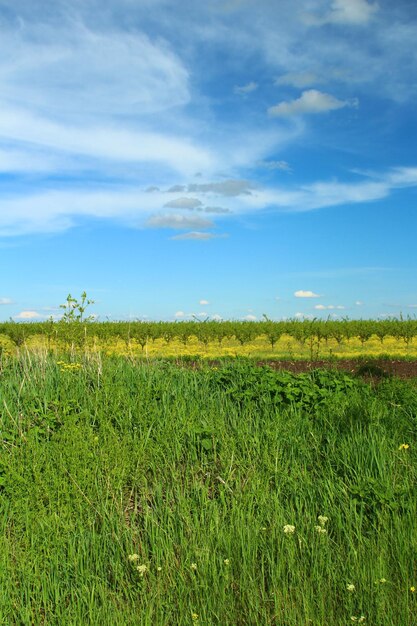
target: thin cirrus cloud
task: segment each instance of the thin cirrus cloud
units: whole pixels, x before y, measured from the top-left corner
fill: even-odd
[[[10,236],[44,232],[60,232],[75,226],[81,216],[117,220],[122,224],[136,228],[143,225],[157,227],[164,223],[166,228],[181,228],[201,231],[205,223],[204,229],[213,227],[215,223],[204,219],[201,215],[181,216],[169,213],[161,215],[160,211],[166,200],[166,193],[156,190],[150,193],[126,186],[108,185],[104,188],[61,190],[50,189],[40,192],[17,193],[1,199],[0,236]],[[251,187],[252,193],[228,197],[228,212],[238,215],[256,213],[268,207],[278,212],[304,212],[327,207],[371,202],[387,197],[397,189],[417,186],[417,168],[395,168],[379,174],[368,174],[364,181],[347,183],[336,181],[314,183],[307,185],[296,183],[290,186]],[[217,183],[202,183],[200,192],[192,196],[204,203],[209,190],[219,190]]]
[[[235,86],[234,88],[234,92],[239,95],[246,95],[254,91],[258,88],[258,84],[256,82],[252,81],[242,86]]]
[[[326,113],[327,112],[347,107],[358,107],[358,100],[340,100],[329,94],[312,89],[303,92],[301,96],[294,100],[281,102],[274,106],[268,108],[268,114],[273,117],[287,117],[297,115]]]
[[[368,24],[370,20],[374,17],[379,8],[377,3],[370,3],[366,0],[333,0],[331,4],[330,10],[321,16],[314,14],[304,14],[305,19],[309,24],[319,26],[326,24],[334,24],[345,25],[362,26]]]
[[[280,170],[281,171],[292,172],[292,169],[288,162],[283,160],[268,160],[264,161],[259,161],[258,166],[266,169],[272,171]]]

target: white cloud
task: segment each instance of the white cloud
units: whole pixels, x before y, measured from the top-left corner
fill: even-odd
[[[42,315],[35,311],[29,310],[24,310],[26,311],[21,311],[18,315],[14,316],[14,319],[30,320],[43,317]]]
[[[43,192],[4,194],[0,202],[0,236],[13,236],[32,233],[60,232],[75,226],[82,216],[100,219],[112,219],[131,227],[141,227],[151,220],[150,226],[157,227],[168,219],[171,227],[195,230],[198,234],[189,234],[186,238],[210,238],[221,235],[201,235],[200,230],[214,226],[214,222],[204,219],[203,214],[191,215],[160,214],[161,207],[166,199],[166,193],[155,190],[151,193],[140,191],[132,185],[108,185],[97,188],[64,190],[47,189]],[[378,175],[373,175],[376,179],[357,182],[321,181],[305,185],[294,183],[290,186],[274,186],[254,189],[250,195],[245,194],[228,198],[229,211],[236,215],[252,214],[267,208],[276,211],[310,211],[325,207],[364,203],[384,198],[397,188],[408,186],[417,186],[413,168],[397,168]],[[205,191],[195,192],[195,199],[205,202]],[[208,207],[207,215],[221,212]],[[206,209],[198,207],[203,213]]]
[[[199,216],[192,216],[180,214],[160,214],[151,216],[147,221],[145,225],[152,228],[186,229],[191,228],[200,228],[204,229],[213,227],[215,225],[211,221],[204,219]]]
[[[180,319],[180,318],[184,318],[185,317],[185,313],[182,311],[177,311],[175,314],[175,318]]]
[[[320,295],[315,293],[315,292],[308,290],[299,290],[294,292],[294,296],[298,298],[316,298],[321,297]]]
[[[319,310],[333,310],[335,309],[340,310],[344,310],[345,308],[345,306],[341,305],[327,305],[319,304],[314,306],[314,309]]]
[[[193,209],[202,206],[202,202],[196,198],[186,197],[181,197],[170,201],[165,204],[164,203],[164,207],[171,208],[176,208]]]
[[[269,160],[267,161],[262,161],[258,163],[259,166],[272,171],[276,170],[280,170],[284,171],[291,172],[292,170],[290,166],[287,161],[281,160]]]
[[[218,314],[214,314],[211,319],[214,321],[220,321],[224,318]]]
[[[329,94],[312,89],[303,92],[299,98],[291,101],[284,101],[268,109],[269,115],[273,117],[286,117],[295,115],[312,114],[317,114],[339,109],[346,107],[354,107],[358,106],[358,100],[340,100]]]
[[[22,102],[39,110],[47,110],[59,115],[78,115],[80,111],[100,115],[104,113],[133,114],[160,111],[189,102],[188,72],[178,57],[160,40],[152,41],[145,33],[122,31],[114,28],[105,32],[88,28],[85,23],[64,21],[61,26],[36,23],[35,19],[28,29],[25,25],[12,30],[2,30],[1,55],[0,60],[1,94],[7,94],[8,101]]]
[[[363,302],[358,300],[355,302],[355,305],[360,306],[364,305],[363,304]]]
[[[258,88],[258,84],[257,83],[252,81],[243,86],[235,86],[234,88],[234,92],[239,95],[246,95],[254,91]]]
[[[209,305],[209,301],[208,301],[204,299],[203,299],[199,301],[199,304],[205,306],[205,305]]]
[[[94,120],[86,126],[74,120],[64,123],[56,122],[17,107],[13,108],[3,106],[0,118],[0,136],[10,141],[32,143],[31,152],[36,148],[42,151],[46,149],[58,151],[61,158],[63,154],[74,158],[82,156],[94,159],[103,159],[125,163],[134,162],[160,163],[178,172],[191,174],[196,167],[211,168],[213,159],[208,152],[196,146],[187,138],[145,130],[139,130],[114,123],[101,124]]]
[[[372,18],[379,8],[377,3],[370,4],[367,0],[333,0],[329,11],[321,18],[310,14],[306,16],[307,22],[313,25],[321,25],[329,23],[344,25],[357,25],[359,26],[367,24]]]
[[[6,298],[2,297],[1,299],[0,297],[0,305],[8,305],[13,304],[13,302],[10,298]]]
[[[257,316],[256,316],[252,314],[249,314],[245,316],[241,319],[248,321],[256,321],[258,319]]]

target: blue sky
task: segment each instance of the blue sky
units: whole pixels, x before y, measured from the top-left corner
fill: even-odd
[[[187,0],[0,0],[0,264],[0,319],[41,320],[56,315],[69,292],[77,298],[84,289],[95,302],[92,311],[102,319],[187,319],[198,314],[215,318],[260,319],[263,313],[274,319],[297,316],[373,317],[417,314],[417,155],[415,147],[417,136],[417,6],[413,0],[213,0],[203,3]]]

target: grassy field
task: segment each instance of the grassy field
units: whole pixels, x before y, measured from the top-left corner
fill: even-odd
[[[0,623],[7,625],[113,625],[341,626],[357,622],[378,626],[413,626],[417,624],[417,496],[417,383],[387,378],[374,387],[342,373],[318,372],[297,376],[237,361],[214,368],[182,368],[160,360],[147,362],[95,354],[74,359],[25,353],[16,358],[3,358],[0,381],[1,404],[0,491]]]

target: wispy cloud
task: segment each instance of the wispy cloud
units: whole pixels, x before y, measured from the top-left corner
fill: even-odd
[[[358,106],[358,100],[340,100],[329,94],[312,89],[303,92],[301,96],[297,99],[289,101],[284,101],[268,109],[269,115],[273,117],[286,117],[296,115],[325,113],[334,110],[340,109],[346,107],[354,107]]]
[[[289,72],[279,76],[275,81],[276,86],[287,85],[293,86],[298,88],[302,88],[317,84],[326,82],[326,80],[321,76],[314,72],[309,71],[305,71],[301,72]]]
[[[292,169],[288,163],[289,162],[287,162],[283,160],[269,160],[265,161],[259,161],[258,166],[272,171],[279,170],[289,172],[293,171],[292,170]]]
[[[5,305],[5,306],[13,304],[13,301],[9,298],[2,297],[1,299],[0,297],[0,305]]]
[[[334,24],[358,26],[362,26],[368,24],[379,8],[376,2],[371,4],[366,0],[333,0],[329,11],[322,16],[311,14],[306,14],[305,19],[308,24],[319,26],[325,24]]]
[[[258,84],[257,83],[252,81],[248,83],[243,86],[235,86],[234,88],[234,92],[239,95],[246,95],[254,91],[258,88]]]

